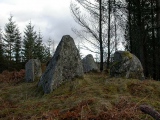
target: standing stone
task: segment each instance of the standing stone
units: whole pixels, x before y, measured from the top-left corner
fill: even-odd
[[[72,38],[68,35],[64,36],[63,35],[62,39],[59,44],[54,55],[51,59],[51,60],[48,65],[38,84],[39,87],[42,86],[44,93],[49,93],[51,92],[63,83],[63,82],[72,80],[73,78],[78,77],[83,77],[83,67],[81,61],[80,55],[78,50],[75,45],[73,38]]]
[[[86,73],[92,71],[96,71],[97,72],[98,71],[98,67],[94,60],[93,56],[91,54],[87,55],[85,58],[84,57],[82,61],[83,65],[83,71]]]
[[[119,77],[132,78],[144,79],[143,68],[141,63],[139,59],[134,55],[127,51],[116,51],[114,54],[114,60],[111,66],[110,71],[110,75],[115,77]]]
[[[36,77],[41,77],[42,74],[41,63],[39,59],[34,59],[34,73]]]
[[[28,82],[33,82],[35,77],[34,74],[34,59],[30,59],[25,65],[25,81]]]
[[[40,60],[36,59],[30,59],[25,65],[25,81],[28,82],[33,82],[36,77],[40,77],[42,74],[41,64]]]

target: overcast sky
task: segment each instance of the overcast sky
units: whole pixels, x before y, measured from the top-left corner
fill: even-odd
[[[31,21],[32,25],[36,26],[35,27],[35,29],[38,33],[39,29],[40,29],[43,35],[44,40],[47,41],[49,37],[55,41],[57,46],[63,35],[71,35],[75,40],[76,42],[76,35],[72,32],[71,28],[77,26],[78,28],[78,25],[74,20],[72,17],[70,10],[70,4],[71,0],[0,0],[0,10],[1,8],[0,17],[0,26],[3,30],[5,25],[8,21],[8,17],[9,19],[10,15],[13,15],[13,20],[15,21],[19,28],[22,33],[24,32],[24,30],[30,21]]]
[[[13,20],[15,21],[19,28],[23,36],[23,34],[24,30],[31,20],[31,22],[37,32],[41,31],[43,37],[43,41],[46,43],[50,36],[50,38],[55,41],[55,46],[57,46],[61,39],[63,35],[71,35],[77,44],[79,43],[78,39],[71,29],[74,27],[75,28],[81,29],[79,25],[75,22],[71,14],[70,9],[70,4],[71,0],[0,0],[0,10],[1,8],[0,17],[0,26],[3,31],[6,23],[8,23],[8,19],[12,14],[13,16]],[[81,52],[84,56],[88,54],[92,54],[95,58],[95,54],[91,53],[90,51],[82,50],[81,51]]]

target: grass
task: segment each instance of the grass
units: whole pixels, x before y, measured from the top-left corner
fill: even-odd
[[[154,120],[150,116],[143,113],[139,110],[139,105],[146,104],[150,105],[160,112],[160,82],[151,80],[141,81],[134,79],[110,78],[104,74],[96,73],[90,73],[85,75],[83,79],[78,78],[72,81],[64,83],[64,84],[50,94],[44,94],[41,90],[37,88],[38,78],[34,83],[16,82],[4,82],[4,81],[0,83],[0,119],[5,120],[15,120],[19,119],[23,120],[27,119],[40,120],[59,120],[63,119],[68,120],[101,120],[105,119],[118,120]]]

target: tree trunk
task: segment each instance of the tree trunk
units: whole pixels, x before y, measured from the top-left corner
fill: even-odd
[[[110,17],[111,9],[110,0],[108,0],[108,51],[107,64],[107,69],[109,69],[110,59]]]
[[[158,46],[160,46],[160,0],[156,0],[157,14],[157,36]],[[157,73],[159,73],[160,71],[160,62],[156,61],[158,62],[157,65],[158,69]],[[158,52],[158,61],[160,58],[160,52]],[[158,74],[158,79],[160,79],[160,74]],[[159,49],[156,51],[160,51],[160,47],[156,48]]]
[[[129,33],[130,47],[130,52],[132,53],[133,52],[132,45],[133,47],[132,43],[131,32],[131,0],[129,0],[128,7],[129,14],[128,12],[129,16],[128,15],[129,19]]]
[[[144,45],[144,64],[145,68],[144,73],[145,77],[148,77],[149,74],[148,70],[148,66],[147,65],[148,61],[147,50],[146,45]]]
[[[99,21],[99,34],[100,48],[100,70],[102,73],[103,69],[103,48],[102,35],[102,22],[101,24],[102,20],[102,8],[101,4],[102,6],[101,0],[99,0],[99,10],[100,14]]]
[[[157,33],[158,41],[160,41],[160,0],[155,1],[158,3],[156,3],[157,5]]]
[[[151,16],[152,28],[152,38],[153,52],[153,59],[152,63],[153,69],[153,79],[156,79],[156,48],[155,41],[154,28],[153,30],[154,24],[154,15],[153,8],[154,10],[153,5],[153,0],[151,0],[151,10],[152,18]]]
[[[115,32],[114,30],[115,34],[114,33],[115,36],[115,51],[117,51],[117,25],[116,12],[116,8],[114,8],[114,24]],[[115,6],[116,2],[115,4],[116,1],[115,0],[113,1]]]
[[[138,19],[138,24],[137,24],[139,27],[139,33],[142,33],[138,35],[140,36],[138,36],[139,38],[139,48],[140,46],[139,51],[140,60],[144,69],[145,72],[146,69],[144,57],[145,58],[144,54],[145,56],[144,49],[144,38],[145,34],[144,36],[145,32],[144,25],[144,21],[142,19],[142,11],[141,7],[143,8],[143,5],[142,7],[141,4],[140,0],[138,4],[137,3],[138,11],[138,16],[136,17],[138,17],[137,21]]]
[[[11,47],[11,43],[9,46],[9,62],[11,62],[11,54],[12,52]]]
[[[150,106],[146,105],[140,105],[140,107],[139,107],[141,111],[145,113],[150,115],[151,116],[156,120],[160,120],[160,113],[155,110],[155,109]]]
[[[115,51],[117,51],[117,28],[116,21],[117,23],[116,15],[114,19],[115,31]]]

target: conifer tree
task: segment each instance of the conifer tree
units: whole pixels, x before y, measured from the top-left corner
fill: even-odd
[[[48,57],[51,57],[51,43],[52,41],[50,37],[47,42],[49,43],[47,43],[48,45],[48,49],[47,47],[49,54],[48,52]]]
[[[126,36],[125,34],[126,40],[126,44],[127,42],[126,48],[140,59],[141,62],[144,70],[145,77],[152,77],[152,78],[157,80],[160,79],[159,70],[159,54],[159,48],[160,43],[158,39],[158,27],[155,26],[158,25],[158,16],[159,12],[157,11],[158,9],[158,1],[152,0],[146,0],[138,1],[136,2],[131,0],[127,0],[127,7],[128,15],[126,27]]]
[[[5,53],[7,60],[11,61],[13,58],[14,52],[13,54],[14,49],[14,45],[16,37],[15,33],[16,29],[16,26],[14,21],[12,19],[13,17],[12,14],[8,20],[10,21],[5,25],[5,31],[3,39],[5,43],[5,48],[4,46],[5,50]]]
[[[42,51],[43,57],[42,58],[42,62],[48,62],[50,59],[50,54],[49,47],[47,47],[47,46],[43,44]]]
[[[23,47],[23,53],[24,59],[25,61],[31,59],[35,58],[36,57],[35,54],[35,42],[37,38],[37,35],[35,31],[34,30],[34,25],[33,27],[30,21],[29,23],[26,27],[25,31],[24,32]]]
[[[2,35],[3,37],[1,27],[0,29],[0,72],[2,72],[4,68],[4,57],[3,44]]]
[[[39,59],[41,62],[43,58],[43,51],[42,38],[41,32],[39,31],[37,38],[35,42],[35,57]]]
[[[21,33],[20,33],[18,28],[16,28],[15,33],[16,38],[15,41],[14,47],[15,57],[16,63],[19,63],[21,58]]]
[[[2,35],[2,31],[0,27],[0,62],[4,61],[3,60],[3,46]]]

